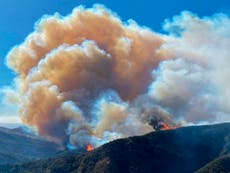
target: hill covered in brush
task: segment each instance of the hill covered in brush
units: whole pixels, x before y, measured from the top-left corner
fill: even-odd
[[[80,155],[76,154],[67,154],[52,158],[28,163],[20,165],[6,165],[0,167],[0,172],[14,173],[21,172],[32,172],[41,173],[45,172],[54,173],[65,173],[76,172],[83,173],[96,172],[100,173],[104,172],[115,173],[119,173],[123,172],[130,173],[151,173],[155,172],[160,173],[170,173],[174,172],[181,173],[189,173],[197,170],[209,162],[220,156],[223,156],[229,153],[230,149],[228,146],[229,142],[230,126],[229,122],[224,124],[203,126],[195,126],[180,128],[173,130],[160,131],[147,134],[143,136],[139,136],[116,140],[106,144],[90,152],[87,152]]]
[[[21,128],[11,129],[0,127],[0,165],[7,164],[20,163],[37,159],[46,158],[55,155],[60,149],[58,145],[52,142],[49,142],[41,139],[30,133],[28,133]]]
[[[194,173],[229,173],[230,171],[230,155],[223,155],[225,156],[221,156],[207,164],[196,172]]]

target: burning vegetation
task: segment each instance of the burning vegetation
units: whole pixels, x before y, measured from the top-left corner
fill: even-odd
[[[94,148],[91,144],[88,144],[86,149],[87,151],[91,151],[95,149]]]
[[[149,123],[155,131],[164,130],[168,130],[175,129],[180,126],[179,124],[175,124],[173,121],[172,122],[170,118],[166,118],[162,119],[162,117],[152,116],[149,121]]]

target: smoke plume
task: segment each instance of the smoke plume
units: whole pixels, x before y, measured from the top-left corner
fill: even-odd
[[[25,124],[34,127],[40,135],[63,144],[70,144],[74,146],[85,146],[89,143],[96,146],[117,138],[144,134],[153,130],[153,122],[165,122],[171,126],[178,124],[207,122],[228,121],[230,94],[228,88],[229,84],[228,75],[230,71],[229,51],[230,37],[229,33],[230,25],[230,19],[221,13],[210,18],[200,18],[188,12],[184,12],[179,16],[165,22],[164,29],[169,34],[160,34],[139,26],[134,22],[123,23],[116,15],[104,7],[100,6],[95,6],[89,10],[79,6],[69,15],[65,17],[58,15],[44,17],[36,24],[34,32],[29,35],[23,43],[13,48],[7,56],[7,65],[17,73],[14,91],[16,95],[11,97],[18,101],[20,117]]]

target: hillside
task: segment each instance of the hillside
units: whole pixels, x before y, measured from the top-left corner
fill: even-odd
[[[216,159],[212,161],[197,171],[196,173],[229,173],[230,171],[230,155],[225,155],[220,157],[219,157]]]
[[[54,143],[43,140],[29,133],[24,132],[23,130],[19,128],[15,129],[9,129],[2,127],[0,127],[0,165],[4,164],[15,163],[22,163],[20,162],[30,161],[35,159],[46,158],[54,155],[60,150],[58,145],[54,144]]]
[[[123,172],[128,173],[170,173],[174,172],[179,173],[188,173],[193,172],[202,167],[209,162],[222,155],[229,153],[228,143],[230,142],[228,136],[230,132],[230,124],[228,123],[223,124],[204,126],[195,126],[180,128],[173,130],[153,132],[143,136],[139,136],[116,140],[106,144],[90,152],[87,152],[79,156],[79,155],[72,154],[61,156],[51,159],[41,160],[20,165],[8,166],[4,166],[0,167],[0,172],[14,173],[21,172],[33,172],[40,173],[44,172],[51,173],[65,173],[76,172],[83,173],[96,172],[100,173],[104,172],[115,173],[119,173]]]

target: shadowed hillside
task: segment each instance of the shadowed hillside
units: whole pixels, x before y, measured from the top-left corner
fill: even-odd
[[[57,153],[60,149],[59,149],[58,145],[54,144],[54,143],[43,140],[40,139],[32,134],[24,132],[23,130],[19,128],[15,129],[9,129],[1,127],[0,128],[0,165],[10,163],[19,163],[36,159],[45,158],[52,156]]]
[[[227,155],[220,157],[209,163],[197,171],[196,173],[229,173],[230,171],[230,155]]]
[[[79,156],[72,154],[57,157],[52,159],[42,160],[21,165],[7,166],[1,166],[0,171],[5,172],[37,172],[62,173],[77,172],[81,173],[96,172],[101,173],[103,172],[118,173],[124,172],[129,173],[151,173],[155,172],[160,173],[170,173],[174,172],[179,173],[189,173],[195,171],[214,159],[221,155],[229,153],[229,149],[227,146],[229,142],[230,124],[226,123],[226,124],[203,126],[198,126],[179,128],[175,130],[161,131],[155,132],[142,136],[132,137],[124,139],[119,139],[104,145],[90,152],[85,153]]]

